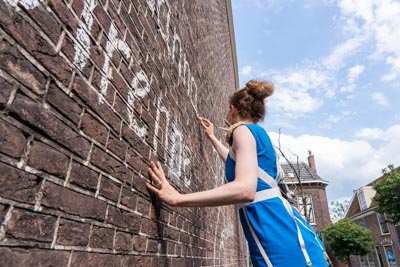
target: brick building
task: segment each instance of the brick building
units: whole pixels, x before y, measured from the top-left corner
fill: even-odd
[[[293,192],[295,199],[295,205],[299,208],[300,213],[304,215],[304,209],[307,208],[307,213],[309,216],[309,221],[316,232],[319,232],[330,225],[331,223],[327,198],[326,193],[326,188],[329,183],[317,174],[314,156],[309,150],[308,164],[302,162],[298,163],[291,163],[300,177],[301,185],[303,188],[303,192],[306,199],[306,204],[304,207],[299,183],[295,172],[291,166],[287,163],[281,165],[285,173],[285,181],[289,188]]]
[[[373,199],[376,193],[372,186],[384,177],[380,177],[370,183],[355,190],[345,216],[355,223],[371,230],[372,231],[373,245],[373,252],[364,256],[350,256],[351,265],[354,267],[395,267],[400,266],[400,225],[395,226],[395,225],[385,222],[385,214],[376,212],[377,204]],[[396,171],[400,171],[400,167],[398,167]]]
[[[1,266],[244,266],[245,246],[235,207],[201,208],[170,208],[153,200],[146,189],[148,163],[152,159],[160,160],[174,186],[184,192],[210,189],[224,182],[222,164],[203,134],[197,122],[197,116],[209,117],[218,125],[225,116],[225,108],[221,107],[238,86],[236,61],[230,1],[101,0],[0,0],[0,249]]]

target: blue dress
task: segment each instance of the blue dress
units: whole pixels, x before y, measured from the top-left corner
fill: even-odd
[[[282,197],[276,182],[278,174],[278,164],[275,152],[269,137],[263,128],[254,124],[243,124],[250,129],[256,141],[258,164],[259,168],[256,195],[253,202],[242,205],[239,210],[239,214],[244,233],[249,245],[252,262],[255,267],[304,267],[308,266],[317,267],[324,267],[328,266],[327,261],[324,254],[325,250],[323,244],[312,228],[289,202]],[[231,150],[226,161],[226,177],[228,182],[235,180],[235,163],[234,156]]]

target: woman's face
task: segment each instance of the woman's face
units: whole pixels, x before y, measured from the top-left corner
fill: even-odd
[[[231,104],[230,107],[228,111],[226,116],[226,120],[231,124],[234,124],[234,115],[235,109]]]

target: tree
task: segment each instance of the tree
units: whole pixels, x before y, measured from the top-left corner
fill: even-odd
[[[372,232],[368,229],[351,222],[347,217],[333,224],[327,228],[322,231],[322,235],[324,240],[333,251],[340,261],[342,262],[346,261],[350,263],[349,258],[350,255],[365,255],[371,252],[373,244],[372,236]]]
[[[391,223],[396,224],[400,222],[400,173],[399,169],[394,169],[393,165],[388,165],[388,167],[382,170],[383,174],[383,178],[377,183],[373,187],[377,193],[374,198],[378,205],[377,210],[379,212],[388,214],[387,221]]]
[[[332,201],[329,208],[330,212],[331,221],[334,223],[344,218],[345,213],[349,204],[349,201],[347,200],[342,201],[344,202],[336,201]]]

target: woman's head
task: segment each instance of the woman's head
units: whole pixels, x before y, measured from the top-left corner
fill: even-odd
[[[267,81],[263,81],[249,80],[244,88],[237,91],[231,96],[230,101],[230,105],[231,109],[228,120],[236,120],[233,118],[244,120],[250,120],[256,123],[260,121],[264,118],[265,114],[265,98],[273,94],[274,88],[273,84]],[[231,123],[236,121],[230,121]]]

